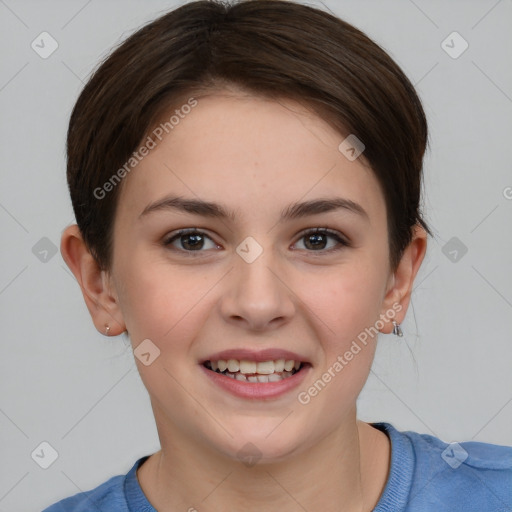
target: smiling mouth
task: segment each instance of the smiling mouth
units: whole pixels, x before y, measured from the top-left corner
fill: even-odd
[[[310,363],[282,359],[278,360],[258,362],[245,360],[237,360],[231,359],[227,360],[212,361],[208,360],[202,364],[209,370],[218,373],[230,378],[244,382],[255,383],[262,383],[277,382],[288,378],[300,371]]]

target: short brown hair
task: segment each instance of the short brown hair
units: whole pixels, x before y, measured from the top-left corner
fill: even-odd
[[[111,267],[112,231],[121,184],[115,187],[102,199],[95,194],[126,162],[163,113],[193,94],[211,91],[232,85],[254,95],[274,99],[286,98],[297,100],[316,113],[343,135],[353,134],[365,144],[364,156],[380,185],[386,202],[390,265],[395,270],[405,249],[412,239],[412,227],[418,223],[432,236],[420,210],[423,157],[428,141],[426,116],[412,84],[388,54],[358,29],[337,17],[319,9],[285,0],[243,0],[234,3],[202,0],[189,3],[169,12],[143,27],[129,37],[97,68],[78,98],[70,119],[67,140],[67,178],[76,220],[85,242],[102,269]]]

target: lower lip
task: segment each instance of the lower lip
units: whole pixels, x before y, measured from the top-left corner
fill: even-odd
[[[206,374],[216,385],[238,397],[257,400],[262,399],[275,398],[279,397],[296,388],[302,383],[306,376],[312,368],[309,364],[302,367],[300,371],[291,376],[276,382],[260,383],[253,383],[240,381],[226,376],[208,369],[203,364],[199,365]]]

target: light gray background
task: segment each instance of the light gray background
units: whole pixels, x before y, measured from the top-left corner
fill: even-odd
[[[43,263],[32,249],[45,236],[58,248],[62,229],[74,220],[65,180],[65,137],[70,111],[90,71],[112,47],[143,24],[179,4],[172,1],[42,1],[0,0],[0,36],[3,60],[0,73],[1,155],[0,221],[2,232],[0,299],[2,347],[0,409],[0,511],[39,510],[61,498],[98,485],[114,475],[127,472],[137,458],[160,449],[147,392],[140,381],[127,338],[104,338],[95,330],[74,277],[69,272],[58,252]],[[390,53],[418,88],[430,123],[432,149],[425,159],[427,220],[436,231],[416,282],[411,306],[403,326],[405,339],[381,334],[373,370],[358,402],[361,420],[390,422],[400,429],[433,434],[447,441],[473,440],[512,445],[512,235],[512,145],[511,0],[449,1],[403,0],[325,1],[325,7],[363,30]],[[31,48],[31,42],[45,30],[60,44],[56,52],[44,60]],[[58,450],[58,459],[45,471],[30,456],[43,440]],[[469,48],[455,60],[444,51],[440,43],[455,30],[469,43]],[[454,263],[441,249],[454,236],[469,249]]]

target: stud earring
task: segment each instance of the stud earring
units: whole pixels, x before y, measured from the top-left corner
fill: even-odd
[[[107,324],[105,327],[106,335],[109,336],[110,326]]]
[[[393,320],[392,322],[393,324],[393,329],[392,334],[397,335],[395,336],[403,337],[403,332],[400,326],[397,322]]]

